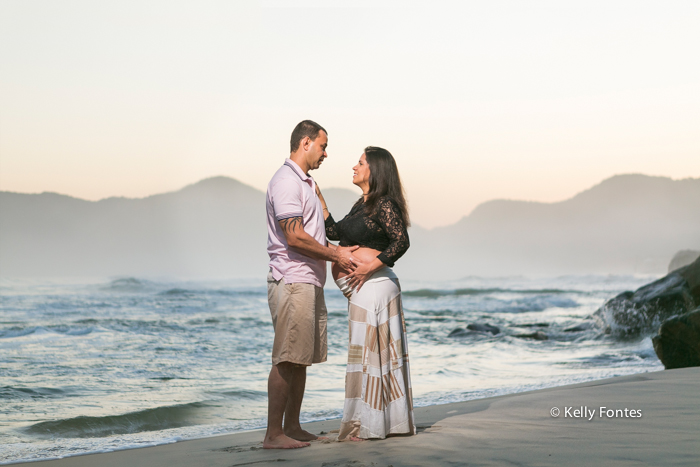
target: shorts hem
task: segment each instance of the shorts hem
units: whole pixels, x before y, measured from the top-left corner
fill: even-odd
[[[307,366],[311,366],[314,364],[318,364],[327,362],[327,358],[325,358],[319,361],[314,361],[310,363],[306,362],[295,361],[290,359],[278,359],[278,361],[272,360],[272,365],[275,366],[281,363],[291,363],[297,365]]]

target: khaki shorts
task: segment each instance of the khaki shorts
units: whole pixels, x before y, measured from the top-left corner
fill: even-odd
[[[323,288],[307,283],[285,283],[284,278],[276,282],[270,272],[267,277],[268,293],[268,301],[275,333],[272,355],[272,364],[276,365],[282,362],[288,362],[308,366],[314,363],[326,362],[327,356],[327,311],[324,298]]]

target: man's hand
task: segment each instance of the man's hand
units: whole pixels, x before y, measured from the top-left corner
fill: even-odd
[[[338,246],[335,250],[337,257],[335,261],[341,268],[349,272],[354,271],[358,265],[363,264],[363,263],[351,254],[360,247],[358,246],[344,247]]]

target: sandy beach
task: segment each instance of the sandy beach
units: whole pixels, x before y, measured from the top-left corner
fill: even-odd
[[[419,428],[416,436],[357,443],[315,442],[308,448],[287,451],[261,449],[262,430],[188,441],[167,445],[37,462],[31,465],[53,467],[113,466],[148,467],[208,466],[227,467],[248,465],[309,466],[433,466],[437,465],[522,466],[600,465],[640,466],[697,466],[700,461],[700,406],[697,402],[697,388],[700,381],[700,367],[645,373],[465,402],[418,408],[416,414]],[[306,424],[305,429],[317,433],[338,429],[338,419]],[[553,407],[558,409],[558,417],[552,416]]]

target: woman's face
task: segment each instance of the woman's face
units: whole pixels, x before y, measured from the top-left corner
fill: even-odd
[[[361,156],[357,165],[353,167],[353,183],[362,189],[364,194],[368,192],[369,184],[370,168],[366,160],[364,152]]]

